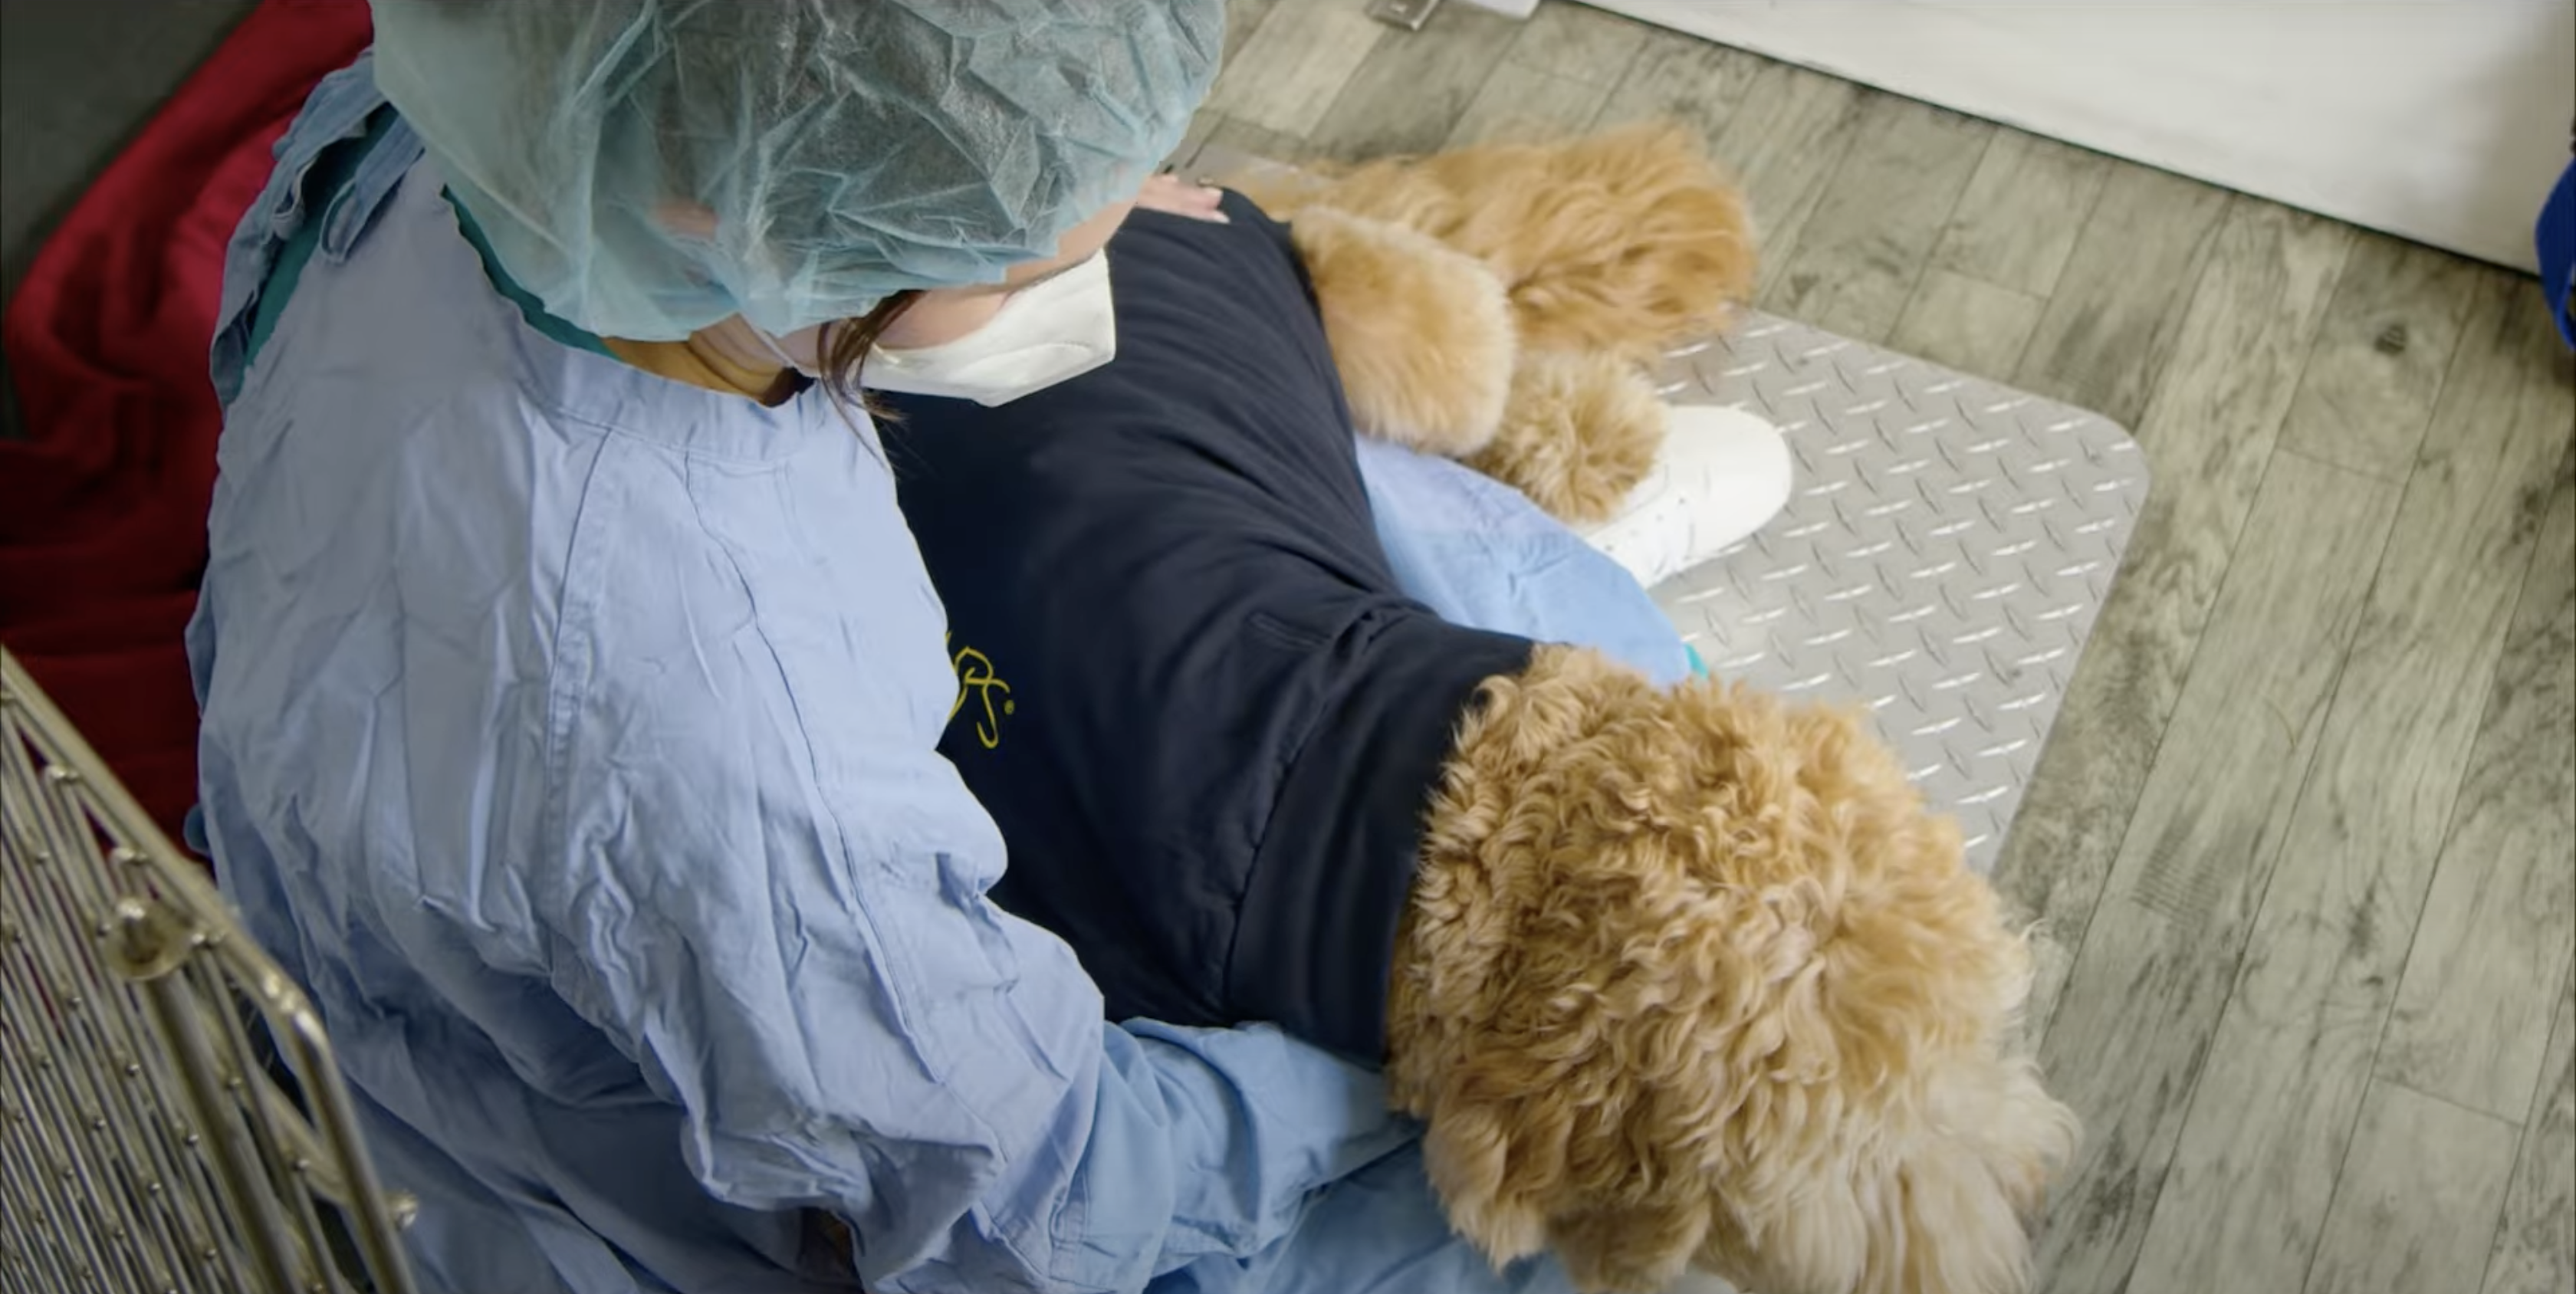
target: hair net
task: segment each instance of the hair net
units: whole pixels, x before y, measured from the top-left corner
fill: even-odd
[[[1062,232],[1133,189],[1177,142],[1216,69],[1223,0],[374,0],[378,86],[417,132],[509,274],[560,317],[603,336],[672,341],[736,312],[774,335],[862,313],[897,290],[997,281],[1008,264],[1047,255]]]

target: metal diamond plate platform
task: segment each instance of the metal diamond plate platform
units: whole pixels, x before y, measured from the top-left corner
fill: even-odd
[[[2099,415],[1771,316],[1752,314],[1733,336],[1672,354],[1662,378],[1672,403],[1736,405],[1774,422],[1793,449],[1799,473],[1790,503],[1762,532],[1654,589],[1657,599],[1714,673],[1789,694],[1865,703],[1933,804],[1961,818],[1973,868],[1991,870],[2149,488],[2145,458],[2122,428]]]

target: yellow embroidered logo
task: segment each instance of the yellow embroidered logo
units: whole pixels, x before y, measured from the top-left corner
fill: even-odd
[[[981,746],[987,749],[998,748],[1000,719],[1015,712],[1015,703],[1010,697],[1010,686],[999,678],[990,659],[981,651],[968,647],[955,651],[953,664],[958,676],[959,688],[949,714],[952,723],[972,695],[979,700],[983,712],[974,727]]]

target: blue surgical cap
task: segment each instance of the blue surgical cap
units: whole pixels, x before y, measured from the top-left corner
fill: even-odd
[[[995,282],[1011,263],[1047,256],[1064,231],[1133,190],[1177,143],[1215,71],[1223,24],[1223,0],[373,0],[378,85],[422,139],[509,275],[558,316],[604,337],[672,341],[735,313],[774,335],[860,314],[899,290]]]

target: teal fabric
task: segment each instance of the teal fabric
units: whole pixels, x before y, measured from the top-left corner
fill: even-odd
[[[321,243],[325,220],[303,220],[278,251],[275,264],[251,314],[245,362],[253,361],[273,331],[305,267]],[[303,191],[313,210],[327,210],[349,190],[360,162],[393,128],[399,118],[388,108],[380,108],[369,116],[364,134],[353,139],[343,140],[325,149],[307,173]]]
[[[308,264],[320,246],[327,221],[303,220],[276,250],[274,263],[249,313],[244,366],[254,362],[273,332]],[[445,195],[463,233],[476,252],[492,285],[519,310],[524,320],[543,336],[569,347],[615,358],[601,339],[547,312],[537,297],[509,278],[476,220],[450,193]],[[327,211],[347,196],[362,161],[400,125],[399,116],[387,105],[370,114],[363,134],[337,142],[322,151],[306,174],[301,191],[310,210]]]
[[[603,340],[546,311],[542,302],[508,275],[482,229],[470,213],[448,190],[441,194],[455,214],[460,230],[479,258],[487,278],[500,293],[518,309],[523,320],[542,335],[565,346],[616,359]]]

